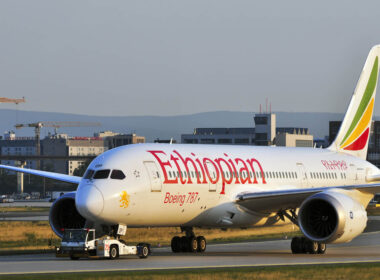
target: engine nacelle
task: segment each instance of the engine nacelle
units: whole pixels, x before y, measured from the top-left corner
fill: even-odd
[[[343,243],[348,242],[363,232],[367,223],[367,213],[363,205],[358,202],[347,195],[338,191],[326,191],[311,196],[302,203],[298,215],[298,222],[301,230],[305,236],[311,240],[323,243]]]
[[[70,192],[72,193],[67,193],[63,195],[56,200],[51,207],[49,215],[49,222],[51,227],[57,236],[61,238],[63,237],[63,233],[62,229],[68,228],[72,229],[77,228],[85,228],[86,219],[80,215],[76,208],[75,203],[75,192]]]

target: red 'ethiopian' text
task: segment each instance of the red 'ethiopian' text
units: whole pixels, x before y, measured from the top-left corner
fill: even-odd
[[[163,151],[157,150],[147,151],[154,156],[158,162],[162,170],[164,178],[164,184],[210,184],[217,184],[218,182],[222,182],[222,189],[220,194],[225,194],[225,184],[258,184],[258,179],[255,171],[260,172],[262,184],[266,184],[263,168],[258,160],[254,158],[245,159],[239,158],[231,158],[225,153],[220,157],[216,158],[198,157],[193,153],[189,154],[192,156],[184,156],[175,150],[169,155]],[[179,176],[173,178],[169,178],[167,168],[175,168],[178,172]],[[191,178],[191,176],[183,176],[184,172],[189,175],[191,171],[195,171],[195,174],[200,174],[203,176],[196,176],[196,178]],[[241,174],[247,174],[247,176],[241,176]],[[253,174],[253,176],[248,175]]]

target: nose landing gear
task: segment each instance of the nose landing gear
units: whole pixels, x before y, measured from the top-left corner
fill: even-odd
[[[186,235],[181,237],[177,236],[173,237],[171,241],[171,246],[172,250],[174,253],[185,252],[189,252],[193,253],[198,252],[204,252],[206,249],[206,239],[202,236],[200,236],[196,237],[194,233],[192,228],[186,227],[181,227],[182,232],[185,231]]]

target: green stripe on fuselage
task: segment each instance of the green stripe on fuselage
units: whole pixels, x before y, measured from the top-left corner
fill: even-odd
[[[367,107],[376,86],[378,74],[378,57],[376,57],[367,86],[364,94],[356,113],[350,127],[349,128],[344,138],[341,142],[340,144],[341,146],[344,142],[349,136],[361,118],[364,112]]]

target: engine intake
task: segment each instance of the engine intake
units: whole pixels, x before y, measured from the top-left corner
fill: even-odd
[[[61,238],[63,237],[63,233],[62,229],[68,228],[72,229],[77,228],[84,228],[86,221],[86,219],[79,214],[76,208],[75,203],[75,192],[70,192],[72,193],[67,193],[58,198],[53,204],[50,210],[49,217],[49,221],[50,225],[57,236]]]
[[[367,220],[367,214],[363,206],[358,202],[346,194],[338,191],[328,191],[315,194],[310,197],[301,205],[298,216],[299,227],[306,237],[314,241],[325,243],[341,243],[350,241],[361,233],[362,233],[366,226]]]

